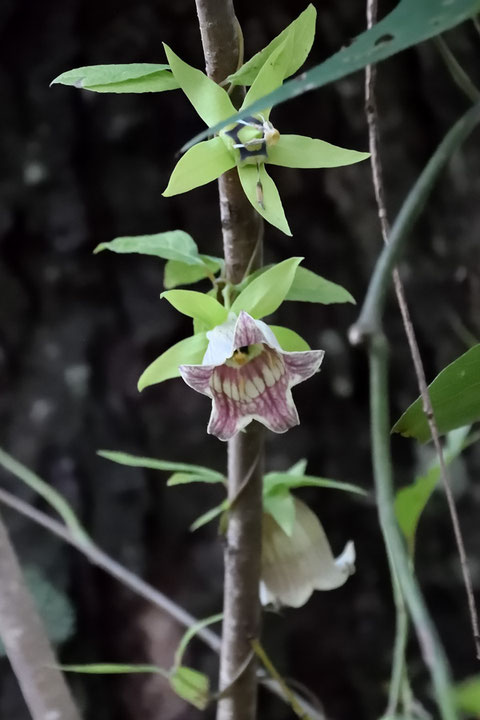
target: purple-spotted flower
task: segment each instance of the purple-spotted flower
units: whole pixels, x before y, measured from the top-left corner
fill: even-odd
[[[182,377],[189,386],[212,399],[212,411],[207,431],[222,440],[228,440],[255,419],[274,432],[283,433],[300,422],[290,389],[315,374],[320,367],[324,354],[323,350],[312,350],[296,352],[286,352],[282,350],[273,332],[263,321],[253,319],[247,312],[241,311],[238,316],[230,315],[226,322],[207,333],[209,344],[201,365],[181,365],[179,369]]]

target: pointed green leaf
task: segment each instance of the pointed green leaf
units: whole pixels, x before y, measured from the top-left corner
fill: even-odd
[[[270,55],[266,60],[246,95],[242,104],[242,109],[246,108],[258,99],[269,93],[282,84],[285,75],[292,46],[292,34],[287,34],[285,41],[280,44]],[[264,108],[264,117],[268,118],[268,112]]]
[[[197,319],[205,324],[209,329],[221,324],[225,321],[228,314],[226,308],[219,303],[215,298],[207,294],[189,290],[170,290],[162,293],[160,297],[165,299],[176,309],[180,312],[190,317]]]
[[[257,212],[269,222],[287,235],[292,235],[287,221],[279,194],[275,184],[266,171],[264,164],[258,166],[252,165],[242,165],[238,166],[238,172],[243,189],[250,202]],[[257,182],[261,184],[263,198],[261,204],[259,201]]]
[[[270,325],[269,327],[273,332],[281,347],[286,352],[300,352],[310,350],[310,347],[306,341],[297,333],[291,329],[280,326],[274,326]]]
[[[429,391],[439,432],[443,434],[450,430],[470,424],[480,419],[480,343],[469,350],[442,370],[429,386]],[[419,397],[403,414],[393,427],[392,432],[397,432],[408,437],[413,437],[423,443],[428,441],[431,437],[427,420],[422,408],[422,401]]]
[[[355,300],[349,292],[341,286],[330,281],[303,267],[298,267],[296,271],[295,276],[289,291],[285,299],[289,301],[294,301],[311,302],[324,304],[341,303],[349,302],[355,304]]]
[[[254,81],[265,62],[272,52],[284,42],[289,34],[294,36],[290,55],[283,79],[295,73],[304,63],[311,49],[315,33],[316,9],[310,4],[298,17],[263,49],[255,55],[237,71],[227,78],[233,85],[251,85]]]
[[[202,265],[189,265],[181,261],[170,260],[166,263],[164,271],[164,288],[171,289],[181,285],[189,285],[214,275],[223,268],[223,259],[205,255],[199,255],[200,260],[202,261]]]
[[[299,135],[282,135],[277,144],[268,150],[268,163],[293,168],[328,168],[348,165],[356,163],[366,159],[371,155],[367,153],[341,148],[321,140]]]
[[[295,507],[294,500],[287,487],[284,484],[273,489],[268,493],[263,493],[263,507],[264,511],[272,516],[288,537],[292,535],[295,519]]]
[[[175,668],[170,678],[170,683],[173,691],[180,697],[202,711],[207,707],[209,700],[209,680],[206,675],[190,668],[183,666]]]
[[[192,464],[186,463],[168,461],[160,459],[137,456],[118,451],[98,450],[97,454],[103,458],[119,464],[131,467],[137,467],[162,471],[171,472],[179,472],[192,473],[212,478],[212,482],[221,482],[225,479],[222,474],[209,468]]]
[[[272,472],[264,476],[264,496],[272,492],[276,492],[278,487],[292,488],[309,487],[318,487],[334,489],[363,495],[367,495],[367,492],[358,486],[353,484],[312,476],[297,476],[290,473],[282,473]]]
[[[259,99],[251,107],[233,115],[211,128],[208,132],[216,134],[225,126],[237,123],[240,118],[259,112],[265,107],[273,107],[301,94],[323,86],[361,69],[370,64],[375,64],[409,47],[440,34],[462,22],[480,11],[480,0],[446,0],[442,3],[437,0],[400,0],[394,9],[372,28],[361,34],[350,44],[346,46],[326,60],[301,76],[287,82],[264,98]],[[207,134],[201,133],[185,145],[188,147],[196,143]]]
[[[109,250],[116,253],[123,254],[138,253],[158,257],[163,259],[179,261],[189,265],[204,265],[198,253],[198,248],[192,237],[184,231],[176,230],[156,234],[127,237],[120,237],[108,242],[101,243],[95,248],[94,253],[98,253],[104,250]]]
[[[138,63],[131,64],[86,66],[74,69],[63,73],[54,79],[51,84],[62,84],[101,93],[135,93],[158,92],[175,89],[180,86],[173,76],[168,65],[164,64]]]
[[[395,512],[397,520],[412,553],[414,546],[416,532],[420,518],[440,478],[440,469],[438,461],[431,466],[427,473],[416,478],[412,484],[399,490],[396,494],[395,501]],[[444,455],[445,464],[449,464],[458,457],[467,444],[466,439],[470,426],[456,430],[449,433],[447,446]]]
[[[0,466],[4,468],[11,473],[41,496],[59,515],[74,537],[79,541],[88,544],[91,540],[87,532],[81,524],[73,509],[63,496],[55,488],[40,477],[5,451],[0,448]]]
[[[192,67],[180,59],[165,43],[164,48],[173,74],[179,85],[188,98],[198,114],[208,126],[212,125],[235,113],[235,109],[226,91],[201,71]]]
[[[201,482],[209,484],[218,483],[224,483],[225,479],[216,472],[207,474],[202,471],[201,473],[180,472],[176,472],[167,480],[167,486],[170,487],[187,484],[194,482]]]
[[[288,473],[290,475],[296,476],[300,477],[305,475],[307,464],[307,459],[301,459],[294,464],[294,465],[289,468]]]
[[[217,506],[210,509],[200,516],[191,524],[190,529],[193,532],[211,521],[217,517],[221,514],[226,512],[229,508],[229,504],[228,500],[225,500]]]
[[[70,665],[63,665],[57,666],[63,671],[84,674],[101,674],[105,675],[110,674],[152,673],[161,675],[166,678],[170,678],[170,673],[166,670],[158,666],[146,664],[128,664],[106,663],[96,663],[94,664]]]
[[[167,350],[147,367],[139,379],[138,384],[138,390],[141,391],[148,386],[162,382],[166,380],[181,376],[178,369],[180,365],[187,364],[201,364],[208,345],[208,341],[204,332],[182,340]]]
[[[231,312],[238,314],[243,310],[250,314],[253,318],[259,319],[274,312],[281,304],[285,298],[293,281],[297,267],[303,258],[294,256],[275,265],[251,282],[240,294],[235,300],[231,307]]]
[[[234,167],[236,163],[234,155],[228,150],[221,137],[216,137],[206,141],[202,142],[194,146],[183,155],[176,165],[170,177],[167,187],[163,193],[164,198],[186,192],[215,180],[221,175]]]

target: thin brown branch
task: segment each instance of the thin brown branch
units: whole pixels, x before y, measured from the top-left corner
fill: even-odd
[[[9,660],[19,683],[24,698],[33,720],[80,720],[80,716],[60,670],[52,648],[30,592],[26,586],[20,566],[3,521],[0,516],[0,634]]]
[[[225,549],[224,610],[220,664],[220,691],[231,685],[229,693],[218,702],[217,720],[254,720],[256,716],[257,694],[256,664],[253,660],[239,677],[238,671],[250,651],[249,637],[259,637],[260,625],[259,583],[260,577],[264,430],[256,423],[251,423],[245,432],[238,433],[228,444],[228,496],[230,507]],[[239,284],[248,269],[253,271],[262,264],[262,224],[259,215],[253,210],[242,189],[236,168],[219,177],[220,212],[225,260],[226,281]],[[208,76],[219,83],[237,69],[242,49],[241,38],[232,0],[196,0],[196,4]],[[231,94],[233,102],[237,104],[243,91],[236,89]]]
[[[197,624],[198,620],[179,605],[112,558],[92,542],[84,543],[74,536],[66,526],[7,491],[0,488],[0,502],[13,509],[28,518],[78,550],[93,564],[102,569],[158,609],[166,613],[184,627],[189,628]],[[216,653],[220,652],[221,638],[208,628],[204,627],[196,631],[196,636],[200,639]],[[277,683],[266,676],[263,671],[259,669],[258,674],[259,682],[272,693],[283,699],[283,690]],[[313,720],[325,720],[324,714],[302,697],[296,693],[296,701],[303,706]]]
[[[451,488],[438,429],[427,383],[423,364],[403,285],[397,267],[393,273],[394,286],[411,355],[422,401],[423,410],[427,419],[439,464],[441,477],[447,500],[460,561],[467,598],[471,624],[477,658],[480,659],[480,632],[472,582],[457,510]],[[384,243],[389,244],[390,227],[386,208],[382,169],[379,150],[378,116],[375,95],[376,66],[368,66],[366,72],[366,82],[365,103],[369,137],[369,146],[371,157],[372,176],[380,224]],[[369,29],[377,21],[377,0],[367,0],[367,24]]]

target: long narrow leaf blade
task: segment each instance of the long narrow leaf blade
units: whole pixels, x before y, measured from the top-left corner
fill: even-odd
[[[442,33],[465,21],[480,10],[480,0],[452,0],[442,3],[437,0],[401,0],[391,13],[369,30],[361,34],[349,45],[298,78],[286,82],[283,86],[252,104],[249,108],[228,118],[195,137],[183,147],[182,151],[203,139],[209,134],[214,134],[227,125],[236,123],[240,118],[259,112],[265,107],[273,107],[313,89],[319,88],[361,69],[367,65],[377,63],[410,47]]]

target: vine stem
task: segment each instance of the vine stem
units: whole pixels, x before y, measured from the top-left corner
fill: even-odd
[[[111,557],[97,546],[93,541],[86,542],[81,539],[63,524],[7,491],[0,488],[0,502],[13,509],[80,551],[89,561],[109,574],[159,610],[166,613],[184,627],[191,628],[198,625],[198,620],[184,609],[144,580]],[[200,639],[217,654],[221,651],[221,638],[207,627],[200,627],[195,634]],[[284,700],[284,694],[281,686],[275,681],[258,671],[259,682],[271,692]],[[296,700],[305,710],[313,720],[325,720],[324,715],[298,694],[294,693]]]
[[[449,158],[468,136],[480,121],[480,103],[470,109],[455,123],[437,148],[409,193],[396,219],[389,236],[389,243],[385,245],[377,261],[358,320],[350,329],[349,337],[351,344],[368,343],[370,367],[371,418],[374,473],[380,520],[382,531],[389,554],[393,559],[399,582],[416,631],[424,659],[430,671],[441,715],[444,720],[454,720],[456,713],[451,695],[448,664],[415,578],[409,565],[408,555],[395,518],[393,484],[389,438],[387,363],[387,344],[382,332],[381,321],[389,283],[393,269],[405,246],[410,233],[437,179]]]
[[[228,496],[231,506],[225,540],[224,563],[224,599],[219,688],[221,696],[217,707],[217,720],[255,720],[257,704],[257,675],[254,657],[239,674],[251,652],[250,638],[260,636],[260,613],[259,590],[261,555],[262,491],[264,442],[263,427],[252,422],[245,431],[237,434],[228,444]],[[246,272],[260,267],[262,257],[262,223],[243,192],[236,168],[219,177],[219,194],[226,281],[232,284],[240,283]],[[223,85],[227,76],[236,70],[242,59],[242,39],[232,0],[195,0],[208,77]],[[234,88],[231,94],[232,103],[238,105],[243,93],[242,89]],[[228,692],[221,695],[226,687]]]
[[[397,268],[393,268],[393,283],[412,360],[423,407],[428,423],[439,465],[441,478],[447,501],[460,562],[467,600],[477,660],[480,659],[480,637],[479,624],[472,582],[458,514],[451,487],[437,425],[428,387],[424,368],[402,281]],[[369,147],[371,155],[372,176],[382,235],[385,245],[389,243],[391,234],[386,207],[381,160],[379,150],[378,116],[375,95],[376,67],[368,66],[366,70],[365,93],[365,104],[369,135]],[[377,0],[367,0],[367,27],[372,27],[377,18]],[[448,49],[450,62],[456,60]],[[475,97],[478,103],[479,97],[478,90]],[[442,38],[437,38],[441,48]],[[396,640],[401,643],[401,637]]]
[[[80,720],[80,716],[61,672],[31,594],[24,581],[23,574],[3,521],[0,516],[0,633],[6,652],[20,686],[24,698],[33,720]]]

